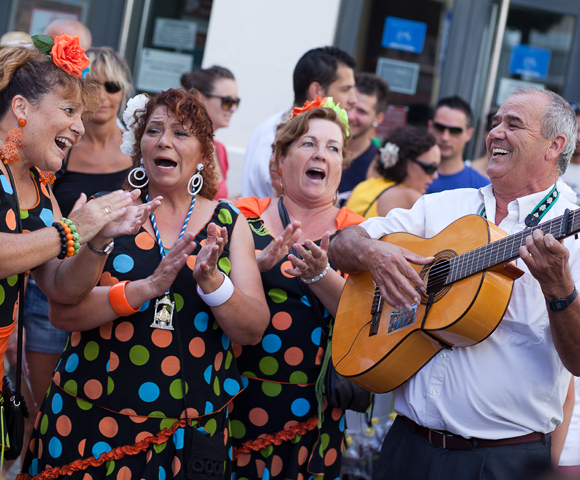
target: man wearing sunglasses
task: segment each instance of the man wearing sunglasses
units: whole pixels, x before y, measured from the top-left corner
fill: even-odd
[[[436,139],[441,152],[441,162],[439,170],[439,176],[430,186],[426,193],[433,193],[460,188],[479,188],[489,184],[489,180],[464,163],[463,154],[466,144],[470,141],[474,130],[472,126],[472,113],[469,104],[457,96],[443,98],[438,102],[433,120],[428,123],[429,129]]]

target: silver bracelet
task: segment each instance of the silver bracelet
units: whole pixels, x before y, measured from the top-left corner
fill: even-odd
[[[330,265],[327,261],[327,265],[323,272],[316,276],[310,279],[305,279],[301,277],[299,278],[306,284],[311,284],[316,282],[320,280],[324,277],[325,277],[328,272],[330,268]]]

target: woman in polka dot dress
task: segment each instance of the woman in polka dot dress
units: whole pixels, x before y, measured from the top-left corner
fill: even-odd
[[[143,158],[144,175],[132,173],[144,184],[142,196],[163,197],[161,205],[136,235],[119,238],[106,263],[99,285],[75,308],[51,303],[51,320],[58,326],[74,332],[54,373],[52,385],[42,405],[20,478],[112,479],[217,479],[228,473],[232,454],[228,429],[228,404],[243,389],[230,342],[245,344],[258,342],[268,321],[268,311],[259,278],[250,229],[236,207],[211,200],[216,192],[211,121],[198,97],[179,90],[168,90],[152,98],[134,114],[134,166],[139,169]],[[204,179],[197,195],[189,180],[199,187],[200,176]]]
[[[314,108],[298,115],[282,129],[276,142],[275,153],[282,180],[283,198],[245,198],[235,203],[249,220],[253,234],[259,265],[271,315],[271,321],[260,344],[253,346],[235,346],[236,357],[246,388],[234,401],[231,416],[235,480],[272,479],[304,480],[314,478],[339,479],[345,422],[343,410],[329,407],[323,399],[323,421],[319,424],[315,383],[320,373],[326,345],[321,322],[313,309],[319,309],[325,324],[330,323],[336,311],[344,279],[328,265],[327,251],[330,234],[349,225],[364,221],[362,217],[344,208],[335,208],[335,196],[345,162],[346,127],[331,108]],[[300,282],[307,283],[319,301],[312,307]],[[286,229],[281,219],[279,202],[283,202],[290,221]],[[291,244],[302,259],[287,252]]]

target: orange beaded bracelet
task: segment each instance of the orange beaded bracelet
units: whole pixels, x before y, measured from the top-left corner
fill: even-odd
[[[128,302],[125,294],[125,290],[126,284],[131,282],[129,280],[125,280],[111,286],[109,292],[109,301],[112,308],[117,315],[122,316],[128,316],[138,312],[140,308],[136,309],[133,309]]]

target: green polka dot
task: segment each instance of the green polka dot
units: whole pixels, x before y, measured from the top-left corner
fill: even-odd
[[[320,440],[320,445],[319,452],[321,457],[324,458],[324,452],[327,448],[329,444],[330,440],[330,436],[326,433],[321,435]]]
[[[48,418],[47,414],[43,415],[40,426],[40,431],[42,435],[45,435],[47,431],[49,422]]]
[[[20,215],[22,220],[27,219],[29,216],[29,212],[26,210],[20,210]]]
[[[93,341],[89,341],[85,347],[84,351],[84,355],[86,359],[86,360],[91,361],[95,360],[98,356],[99,352],[99,346],[97,342]]]
[[[164,418],[160,423],[160,430],[166,429],[170,430],[177,421],[176,419]]]
[[[71,379],[66,382],[63,388],[66,391],[72,395],[75,396],[77,395],[78,387],[76,381],[75,381]]]
[[[5,298],[5,291],[1,284],[0,287],[0,304],[1,306],[4,302]]]
[[[219,397],[220,395],[220,383],[218,377],[215,377],[214,382],[214,389],[215,395]]]
[[[277,288],[273,288],[268,291],[268,295],[274,303],[282,303],[286,301],[288,297],[287,292],[281,289]]]
[[[174,293],[174,298],[176,311],[178,312],[182,309],[184,305],[184,301],[183,297],[179,294],[178,293]]]
[[[281,393],[282,389],[282,385],[278,383],[266,382],[262,382],[262,390],[264,394],[270,397],[275,397],[277,396]]]
[[[172,397],[176,399],[180,399],[183,398],[183,392],[182,383],[181,379],[175,379],[170,385],[169,390]],[[187,381],[185,385],[186,390],[186,394],[188,391],[188,386]]]
[[[81,399],[78,399],[77,397],[77,406],[83,410],[89,410],[92,408],[92,404]]]
[[[231,264],[229,258],[225,257],[219,259],[218,263],[219,267],[223,270],[226,275],[230,275],[229,274],[231,270]]]
[[[291,440],[291,442],[295,444],[299,442],[301,439],[301,435],[297,434],[294,439]]]
[[[106,476],[108,476],[113,473],[113,472],[115,468],[115,461],[113,460],[111,460],[106,462]]]
[[[217,423],[215,419],[210,419],[204,426],[203,428],[207,431],[210,432],[210,435],[214,435],[217,429]]]
[[[304,372],[298,371],[294,371],[290,376],[290,383],[300,384],[304,384],[308,383],[308,379],[306,374]]]
[[[111,377],[108,377],[107,386],[107,394],[109,395],[113,392],[114,388],[114,382]]]
[[[244,437],[246,434],[246,429],[244,425],[241,421],[237,420],[232,420],[230,424],[231,426],[231,436],[234,438],[240,439]]]
[[[226,209],[221,209],[219,215],[218,213],[218,218],[220,222],[226,225],[228,225],[232,224],[232,217],[230,211]]]
[[[157,418],[163,418],[167,416],[163,413],[164,412],[159,411],[152,411],[148,416],[148,417]]]
[[[261,359],[259,363],[259,367],[261,372],[267,375],[271,375],[275,374],[278,370],[278,364],[277,360],[272,357],[268,356]]]
[[[230,368],[232,360],[233,360],[233,356],[231,351],[228,351],[224,364],[226,370]]]
[[[166,448],[167,442],[165,442],[159,445],[155,444],[154,443],[153,447],[155,451],[155,452],[159,454],[161,452]]]
[[[139,366],[145,365],[149,361],[150,355],[148,349],[141,345],[134,345],[130,350],[129,356],[132,363]]]
[[[47,390],[47,392],[45,396],[46,399],[49,396],[52,384],[50,384]]]
[[[267,458],[271,455],[273,451],[273,446],[271,445],[269,445],[265,448],[260,450],[260,454],[265,458]]]
[[[250,371],[246,371],[241,374],[241,375],[246,377],[255,378],[258,376],[254,373]]]
[[[18,280],[18,275],[15,275],[7,278],[7,282],[11,287],[15,286]]]
[[[214,319],[212,326],[213,331],[214,330],[218,330],[216,329],[220,328],[218,323],[217,320]]]

